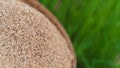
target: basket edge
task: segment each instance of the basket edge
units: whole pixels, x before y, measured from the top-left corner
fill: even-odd
[[[40,3],[36,0],[20,0],[28,4],[39,11],[43,13],[52,23],[56,26],[58,30],[60,30],[61,35],[65,38],[68,43],[69,47],[68,45],[69,48],[72,52],[74,56],[74,58],[72,62],[72,66],[73,64],[72,68],[76,68],[76,62],[77,64],[76,56],[75,52],[70,39],[68,35],[67,34],[67,33],[64,28],[60,23],[56,17],[47,9]]]

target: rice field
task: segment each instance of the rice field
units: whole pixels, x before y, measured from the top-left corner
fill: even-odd
[[[70,37],[73,44],[74,48],[76,52],[78,64],[77,62],[77,68],[120,68],[120,29],[120,0],[39,0],[42,4],[48,8],[60,21],[62,25],[63,25]]]

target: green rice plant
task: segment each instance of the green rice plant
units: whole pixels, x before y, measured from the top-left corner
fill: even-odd
[[[117,62],[116,64],[115,58],[120,52],[120,0],[38,0],[42,3],[51,11],[55,14],[56,17],[60,20],[62,24],[65,28],[69,35],[73,43],[77,56],[77,62],[78,60],[77,68],[120,68],[120,66]],[[120,60],[119,58],[118,60]]]

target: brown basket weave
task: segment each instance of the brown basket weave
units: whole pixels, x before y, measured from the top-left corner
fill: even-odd
[[[63,36],[67,41],[69,45],[69,49],[71,50],[74,55],[74,59],[72,61],[72,67],[70,68],[76,68],[76,58],[74,50],[71,42],[70,39],[67,34],[65,30],[55,16],[41,4],[36,0],[20,0],[26,3],[35,8],[46,16],[57,28],[61,33]]]

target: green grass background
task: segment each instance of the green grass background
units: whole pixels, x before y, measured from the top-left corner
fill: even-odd
[[[119,57],[120,49],[120,0],[38,0],[47,7],[61,22],[62,25],[64,26],[70,37],[74,46],[77,56],[77,68],[120,68],[120,63],[117,61],[120,61],[120,55]],[[118,57],[116,60],[117,55]]]

